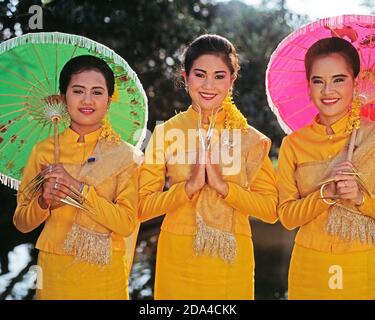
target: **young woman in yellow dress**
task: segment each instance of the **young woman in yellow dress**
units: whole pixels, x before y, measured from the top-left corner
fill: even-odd
[[[155,299],[254,299],[254,258],[249,217],[254,217],[269,223],[277,222],[276,207],[277,195],[273,167],[268,155],[271,141],[261,133],[248,125],[246,120],[229,97],[239,69],[237,53],[233,45],[226,39],[217,35],[202,35],[194,40],[185,51],[183,75],[192,103],[187,110],[178,114],[164,123],[157,125],[147,148],[140,175],[140,220],[145,221],[165,214],[158,241],[154,295]],[[167,184],[169,189],[163,192]]]
[[[327,38],[318,41],[306,51],[305,64],[310,96],[319,113],[311,124],[285,137],[280,150],[277,178],[277,185],[279,192],[278,214],[281,222],[287,229],[299,228],[296,238],[289,269],[289,299],[375,299],[375,200],[373,196],[375,191],[375,124],[363,119],[359,122],[355,120],[361,100],[356,94],[356,88],[360,66],[359,56],[355,48],[347,41],[339,38]],[[352,127],[359,124],[352,161],[347,160],[348,148]]]
[[[25,168],[17,200],[17,207],[14,216],[14,224],[22,232],[30,232],[44,222],[44,227],[35,247],[39,249],[38,266],[37,299],[128,299],[128,278],[133,247],[128,240],[134,238],[138,229],[137,215],[138,207],[138,178],[141,153],[125,142],[112,130],[108,121],[104,119],[111,102],[111,97],[114,91],[114,73],[102,59],[87,55],[75,57],[67,62],[60,73],[60,84],[61,99],[66,105],[71,120],[70,127],[59,135],[60,163],[50,165],[43,171],[45,181],[41,190],[34,196],[28,190],[29,183],[46,165],[54,162],[54,138],[49,138],[35,145]],[[60,202],[73,196],[72,190],[79,191],[84,199],[85,210]]]

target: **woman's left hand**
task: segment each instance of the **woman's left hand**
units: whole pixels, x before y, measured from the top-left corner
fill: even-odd
[[[206,163],[207,182],[209,186],[216,190],[220,195],[224,197],[227,196],[229,189],[228,190],[228,185],[223,179],[220,165],[211,163],[211,156],[210,152],[207,152]]]

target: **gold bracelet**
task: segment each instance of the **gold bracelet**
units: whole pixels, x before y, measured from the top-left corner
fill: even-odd
[[[324,187],[328,185],[328,183],[326,183],[322,185],[320,189],[320,194],[321,198],[325,203],[329,205],[333,205],[337,203],[337,201],[328,202],[325,198],[323,194]]]
[[[363,205],[365,201],[365,197],[363,193],[364,192],[361,192],[362,198],[362,200],[360,204],[359,204],[355,206],[359,207]]]

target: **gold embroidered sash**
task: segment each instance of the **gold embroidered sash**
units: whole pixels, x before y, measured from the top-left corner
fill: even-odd
[[[123,142],[119,145],[100,139],[95,147],[92,156],[96,160],[92,162],[86,162],[82,165],[72,164],[64,164],[64,168],[74,177],[83,182],[91,187],[95,187],[98,194],[110,201],[114,200],[118,192],[115,180],[110,184],[106,184],[106,190],[101,190],[101,185],[120,174],[122,179],[129,179],[133,173],[140,164],[142,160],[141,152]],[[100,265],[106,265],[110,263],[112,250],[111,245],[111,230],[96,222],[91,218],[89,213],[78,210],[74,223],[64,243],[64,250],[67,254],[74,255],[77,260],[85,261],[89,263]],[[138,225],[134,233],[126,239],[126,257],[128,261],[127,265],[131,265]]]

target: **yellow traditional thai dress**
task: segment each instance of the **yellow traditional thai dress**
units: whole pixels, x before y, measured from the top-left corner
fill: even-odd
[[[234,227],[234,233],[237,244],[237,255],[233,263],[229,263],[216,256],[202,255],[197,255],[194,249],[194,236],[197,232],[196,214],[197,192],[190,200],[185,191],[185,184],[189,177],[192,165],[176,164],[171,163],[171,155],[178,151],[187,155],[192,152],[197,152],[188,146],[189,129],[197,130],[198,114],[190,105],[187,111],[179,113],[168,121],[157,126],[146,150],[145,161],[141,168],[140,179],[140,204],[139,217],[142,222],[165,214],[158,242],[154,294],[155,299],[254,299],[254,258],[249,217],[254,217],[269,223],[277,222],[276,207],[277,197],[274,172],[272,164],[268,156],[270,145],[270,140],[252,128],[248,128],[262,138],[258,142],[264,152],[259,170],[251,184],[245,187],[233,182],[228,181],[229,191],[224,201],[234,209],[235,222]],[[217,113],[215,128],[220,131],[224,128],[225,113],[223,110]],[[239,179],[246,180],[247,173],[245,166],[242,166],[238,175]],[[174,144],[172,136],[186,137],[184,144]],[[250,153],[244,156],[249,163],[252,157],[257,156]],[[167,191],[163,191],[166,184],[170,187]]]
[[[317,118],[309,125],[295,132],[284,138],[280,149],[277,176],[277,184],[279,195],[278,215],[282,224],[289,230],[299,228],[291,258],[289,273],[289,299],[375,299],[375,252],[374,245],[363,243],[358,240],[352,241],[344,240],[338,235],[327,233],[327,222],[330,206],[321,199],[319,187],[315,191],[308,194],[301,194],[305,184],[312,180],[314,175],[319,174],[308,169],[315,165],[326,165],[347,146],[349,138],[346,129],[348,114],[331,126],[334,134],[327,134],[325,125],[319,124]],[[375,218],[375,197],[365,194],[364,203],[357,209],[364,215]],[[366,124],[372,128],[374,124]]]
[[[138,183],[139,167],[136,163],[126,170],[120,167],[115,173],[107,177],[98,185],[94,187],[88,176],[82,180],[87,184],[83,190],[87,200],[92,205],[93,211],[83,213],[99,226],[111,232],[112,246],[112,256],[111,263],[103,266],[75,260],[72,255],[67,255],[64,250],[64,242],[77,216],[78,211],[83,211],[69,205],[65,205],[53,210],[41,208],[38,203],[38,194],[34,199],[29,199],[23,190],[30,180],[36,176],[41,170],[41,166],[53,163],[54,151],[53,139],[49,138],[36,145],[33,149],[24,171],[23,178],[17,198],[17,206],[14,216],[14,223],[18,230],[25,233],[31,231],[44,222],[44,227],[35,246],[40,250],[38,260],[39,270],[37,288],[37,299],[128,299],[128,280],[131,260],[134,248],[135,240],[138,229],[137,211],[138,207]],[[60,162],[64,165],[84,165],[92,154],[98,142],[101,133],[101,129],[84,136],[84,142],[78,142],[79,135],[69,128],[59,135],[60,151]],[[122,141],[118,147],[122,150],[123,154],[139,154],[136,149]],[[130,252],[129,256],[126,251]]]

